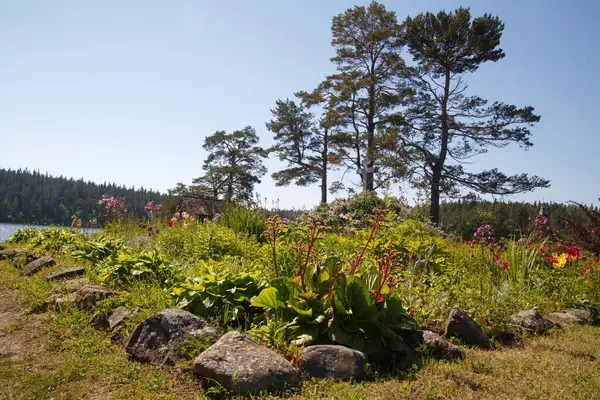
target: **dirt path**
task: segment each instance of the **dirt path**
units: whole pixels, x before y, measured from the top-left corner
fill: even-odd
[[[20,304],[17,291],[0,286],[0,368],[5,365],[21,365],[25,368],[34,359],[43,359],[49,351],[44,330],[44,325],[47,319],[46,314],[26,314]],[[9,387],[5,387],[6,382],[0,379],[0,399],[13,399],[15,395]]]
[[[32,355],[36,355],[45,351],[43,327],[46,320],[46,314],[28,314],[24,313],[19,303],[16,290],[0,287],[0,358],[9,358],[22,359]]]

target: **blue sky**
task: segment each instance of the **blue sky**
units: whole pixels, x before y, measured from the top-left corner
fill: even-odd
[[[235,130],[250,125],[256,129],[263,146],[270,146],[272,134],[264,128],[276,99],[291,97],[295,91],[312,89],[333,70],[330,26],[332,17],[366,1],[195,1],[107,0],[100,2],[72,0],[0,0],[0,167],[36,169],[51,174],[167,191],[178,182],[188,183],[202,173],[203,137],[218,130]],[[477,159],[471,170],[496,167],[508,174],[526,172],[550,179],[552,187],[508,198],[514,200],[578,201],[592,203],[600,196],[597,177],[600,173],[600,138],[596,114],[600,113],[598,72],[600,26],[597,22],[600,4],[594,1],[503,1],[383,1],[387,8],[396,12],[399,20],[427,11],[452,10],[460,6],[470,7],[474,17],[486,13],[498,15],[506,25],[501,45],[507,56],[498,62],[485,64],[474,74],[467,76],[470,93],[520,106],[532,105],[543,118],[533,129],[534,147],[527,152],[515,146],[493,151]],[[276,188],[268,175],[256,190],[270,202],[279,198],[281,207],[311,207],[319,200],[319,188]],[[282,167],[276,159],[266,161],[270,174]]]

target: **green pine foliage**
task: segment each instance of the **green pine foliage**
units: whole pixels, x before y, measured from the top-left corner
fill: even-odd
[[[74,216],[82,221],[87,226],[89,221],[95,218],[100,226],[106,222],[106,208],[98,202],[104,195],[126,197],[127,211],[138,218],[145,215],[144,207],[151,201],[162,203],[164,196],[158,192],[142,188],[138,189],[124,187],[106,183],[98,184],[81,179],[77,180],[63,177],[55,177],[35,171],[24,169],[13,170],[0,168],[0,222],[66,225],[70,224]]]

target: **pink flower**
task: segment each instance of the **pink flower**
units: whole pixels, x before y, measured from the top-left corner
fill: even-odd
[[[542,253],[546,253],[548,251],[548,247],[546,246],[545,246],[541,247],[541,249]]]
[[[560,243],[558,243],[557,246],[558,249],[562,249],[563,247],[564,246]]]
[[[582,272],[584,275],[588,275],[591,271],[591,269],[587,268],[588,269],[584,268],[583,267]]]
[[[177,212],[175,214],[175,219],[179,219],[180,218],[180,214],[181,213]]]
[[[600,263],[600,257],[596,257],[595,260],[596,263]]]

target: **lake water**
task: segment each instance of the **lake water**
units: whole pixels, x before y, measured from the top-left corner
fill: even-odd
[[[17,224],[7,223],[0,223],[0,243],[6,241],[12,234],[16,230],[23,229],[27,227],[32,228],[59,228],[61,227],[52,226],[30,225]],[[100,229],[83,228],[82,231],[87,233],[91,233],[100,231]]]

